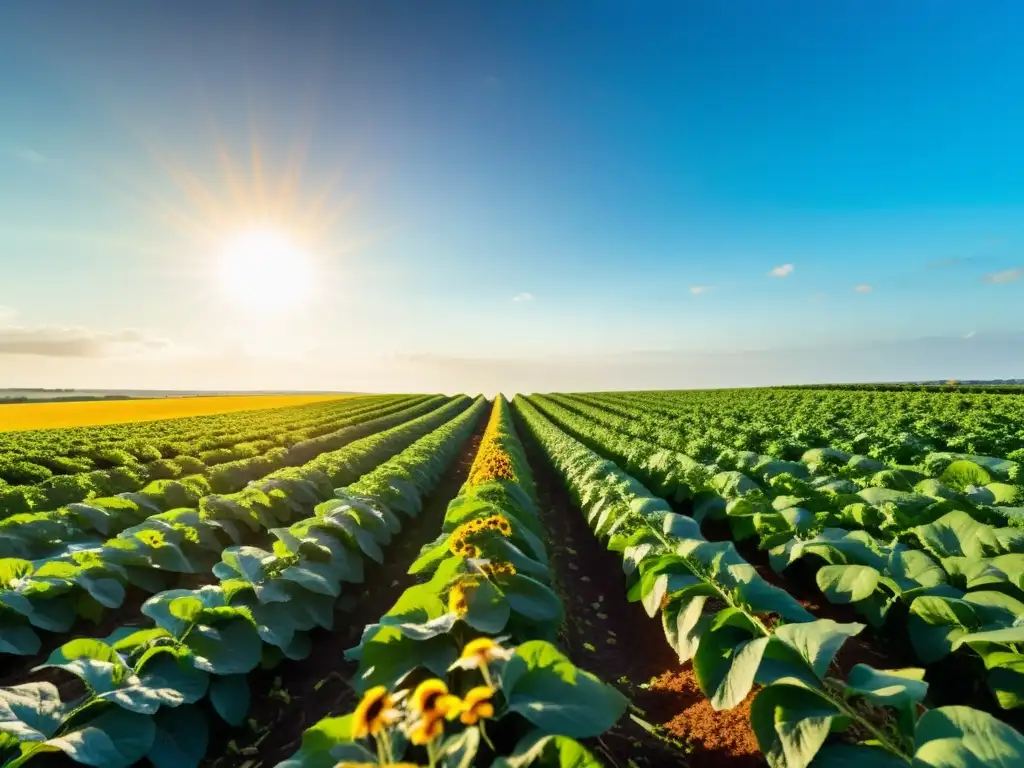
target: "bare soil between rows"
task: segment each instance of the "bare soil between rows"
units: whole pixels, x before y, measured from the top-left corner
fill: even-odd
[[[541,452],[518,425],[536,481],[541,516],[548,533],[549,554],[567,614],[559,644],[575,663],[620,689],[633,703],[633,714],[655,728],[653,733],[627,716],[614,729],[587,744],[604,764],[618,768],[641,766],[688,765],[694,768],[753,768],[766,765],[749,724],[750,698],[732,710],[716,712],[699,688],[691,663],[681,664],[663,634],[660,619],[648,617],[641,604],[628,602],[620,556],[605,549],[592,533],[581,510],[575,504]]]
[[[343,657],[345,650],[356,645],[366,625],[376,623],[413,581],[406,572],[424,544],[434,539],[440,530],[447,507],[467,478],[485,429],[489,413],[485,408],[472,434],[427,501],[419,517],[408,522],[385,552],[385,563],[367,565],[364,584],[351,586],[347,594],[355,598],[355,604],[350,610],[337,612],[334,631],[318,630],[311,633],[313,646],[310,655],[302,661],[285,661],[272,670],[259,669],[248,675],[252,700],[247,725],[240,728],[225,727],[212,735],[204,765],[213,768],[273,766],[291,756],[300,746],[303,732],[324,717],[342,715],[354,710],[359,700],[349,683],[358,666]]]

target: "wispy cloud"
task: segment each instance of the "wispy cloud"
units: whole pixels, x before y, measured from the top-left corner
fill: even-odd
[[[532,302],[535,298],[533,294],[529,292],[520,292],[512,297],[512,301],[519,303]]]
[[[854,291],[861,293],[869,293],[873,291],[873,286],[869,284],[860,284],[854,287]]]
[[[1003,284],[1017,281],[1024,277],[1024,268],[1014,268],[998,272],[986,274],[982,278],[983,282],[991,284]]]
[[[50,162],[54,159],[29,147],[17,147],[11,150],[11,154],[15,157],[25,162],[32,163],[43,163]]]
[[[17,310],[11,307],[0,305],[0,326],[8,324],[17,317],[18,313]]]
[[[0,328],[0,355],[29,355],[49,357],[98,358],[132,355],[147,351],[164,350],[172,344],[167,340],[151,336],[135,329],[124,329],[112,332],[98,331],[80,327],[30,327],[8,326]]]
[[[784,278],[788,276],[795,270],[794,264],[788,263],[777,266],[770,271],[769,275],[775,277]]]
[[[713,286],[707,285],[694,285],[689,288],[689,292],[694,295],[699,295],[707,292],[712,290]]]
[[[976,335],[976,331],[971,331],[967,333],[966,333],[964,337],[966,339],[970,339],[974,338],[977,334]]]

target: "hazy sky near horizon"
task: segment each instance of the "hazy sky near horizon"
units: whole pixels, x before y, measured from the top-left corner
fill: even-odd
[[[492,391],[710,386],[932,378],[1024,377],[1024,49],[1024,4],[1010,0],[974,4],[941,0],[797,2],[391,2],[63,2],[18,0],[4,5],[0,46],[0,386]],[[302,254],[306,281],[278,278],[268,301],[224,271],[226,244],[253,230],[275,230]]]

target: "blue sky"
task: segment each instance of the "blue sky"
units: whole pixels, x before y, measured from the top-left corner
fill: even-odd
[[[1024,376],[1024,52],[1015,34],[1024,26],[1024,6],[1016,2],[549,3],[411,2],[377,3],[65,3],[36,0],[8,5],[0,41],[0,386],[523,390],[698,386],[918,378]],[[275,228],[302,245],[312,289],[278,306],[238,306],[217,276],[225,242],[254,226]]]

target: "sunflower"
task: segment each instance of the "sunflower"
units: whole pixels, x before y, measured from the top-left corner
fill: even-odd
[[[461,616],[465,615],[468,610],[468,595],[477,587],[479,582],[475,579],[467,578],[459,581],[453,586],[449,592],[448,603],[448,611]]]
[[[399,718],[399,713],[394,707],[394,703],[385,686],[376,686],[366,692],[355,711],[352,732],[353,739],[358,739],[370,735],[375,735],[381,730],[393,724]]]
[[[507,660],[513,655],[513,651],[504,648],[492,638],[486,637],[480,637],[466,644],[461,654],[460,659],[453,664],[452,668],[472,669],[477,668],[485,669],[490,662],[498,660]]]
[[[425,718],[441,718],[454,719],[459,713],[461,702],[457,696],[450,694],[446,683],[439,679],[428,679],[418,685],[412,695],[410,705],[414,713]]]
[[[495,691],[490,686],[479,686],[470,690],[464,698],[460,717],[461,722],[466,725],[473,725],[482,719],[488,719],[494,716],[495,709],[491,699]]]
[[[504,575],[511,576],[516,575],[517,571],[513,564],[506,562],[489,562],[482,565],[481,569],[486,576],[493,578]]]
[[[437,739],[443,734],[444,726],[444,718],[432,717],[423,717],[412,724],[409,729],[408,734],[410,740],[412,744],[421,746],[430,744]]]

